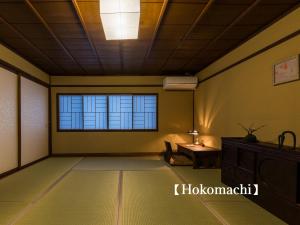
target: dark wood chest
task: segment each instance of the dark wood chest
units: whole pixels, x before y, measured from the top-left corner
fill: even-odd
[[[259,192],[259,196],[245,196],[247,197],[275,215],[290,224],[300,225],[300,149],[292,150],[287,147],[280,150],[278,149],[277,145],[265,143],[245,143],[242,138],[222,138],[222,167],[221,178],[223,183],[233,187],[242,184],[258,184]]]

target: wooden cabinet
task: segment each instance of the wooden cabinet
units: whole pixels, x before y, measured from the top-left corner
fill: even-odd
[[[247,196],[247,197],[289,224],[300,225],[300,149],[292,150],[288,148],[278,149],[277,145],[265,143],[245,143],[242,138],[222,138],[222,155],[221,178],[223,183],[233,187],[242,184],[258,184],[259,190],[259,196]]]

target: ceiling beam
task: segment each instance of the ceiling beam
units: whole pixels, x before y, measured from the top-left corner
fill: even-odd
[[[120,68],[121,66],[120,70],[122,71],[120,71],[121,73],[124,72],[124,66],[123,51],[123,45],[122,41],[118,41],[119,50],[120,64]]]
[[[226,33],[234,26],[239,22],[255,7],[262,1],[260,0],[256,0],[249,6],[237,17],[227,26],[225,28],[220,34],[213,39],[203,48],[194,55],[188,59],[190,60],[181,67],[183,68],[190,64],[191,62],[195,56],[202,53],[210,47],[216,42],[223,37],[225,33]]]
[[[85,72],[87,72],[76,60],[69,51],[64,45],[61,41],[56,35],[48,24],[45,20],[33,5],[30,1],[31,0],[25,0],[25,2],[27,5],[41,22],[51,35],[56,41],[66,54],[70,57],[72,61],[76,64]]]
[[[181,40],[181,45],[183,41],[185,41],[194,29],[195,27],[198,23],[206,14],[211,7],[212,5],[215,1],[216,0],[209,0],[206,4],[204,8],[199,15],[195,20],[191,26],[190,26],[188,30],[185,34]]]
[[[72,4],[75,10],[76,14],[80,21],[80,23],[83,29],[84,30],[87,37],[90,45],[97,58],[99,64],[102,68],[104,71],[103,65],[98,52],[90,35],[86,25],[85,21],[81,12],[79,6],[77,2],[77,0],[72,0]]]
[[[58,69],[60,69],[64,71],[65,70],[58,65],[50,58],[43,52],[34,44],[26,37],[11,24],[2,17],[0,15],[0,21],[7,26],[14,32],[23,40],[29,45],[44,58]]]
[[[193,22],[192,24],[189,28],[187,32],[185,33],[183,37],[180,41],[176,48],[173,50],[172,51],[165,61],[163,65],[161,66],[160,70],[161,72],[166,65],[170,58],[175,54],[176,50],[180,48],[180,47],[183,43],[188,37],[194,29],[195,27],[198,23],[207,13],[215,1],[216,0],[209,0],[206,4],[204,8],[203,9],[197,17]]]
[[[160,13],[158,20],[156,24],[154,32],[152,36],[152,38],[150,42],[150,44],[144,58],[144,62],[145,60],[149,56],[152,49],[158,33],[161,23],[166,11],[168,4],[169,0],[164,0]]]

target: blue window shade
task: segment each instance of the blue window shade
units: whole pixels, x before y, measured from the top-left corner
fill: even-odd
[[[132,96],[130,95],[111,95],[113,96],[109,96],[109,129],[118,129],[116,130],[125,129],[132,129]]]
[[[157,127],[157,101],[156,96],[150,95],[140,96],[142,95],[134,96],[133,97],[133,129],[144,129],[142,130],[151,129],[156,129]]]
[[[59,105],[59,130],[78,130],[76,131],[85,130],[157,130],[157,95],[80,95],[75,94],[73,95],[58,95]]]
[[[83,96],[83,100],[84,108],[83,106],[84,118],[84,129],[107,129],[107,97],[98,95],[96,96]]]
[[[60,122],[59,120],[60,125],[60,129],[83,129],[83,116],[82,109],[83,107],[82,96],[78,95],[80,96],[59,96],[59,106]]]

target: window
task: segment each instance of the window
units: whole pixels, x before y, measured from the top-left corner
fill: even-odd
[[[156,100],[156,96],[150,95],[148,96],[133,96],[133,128],[136,129],[156,129],[156,106],[157,102]]]
[[[96,96],[83,96],[83,128],[86,129],[107,129],[107,97],[102,95],[98,95]]]
[[[109,128],[118,130],[123,129],[132,129],[132,113],[133,115],[132,108],[132,96],[125,95],[123,96],[122,96],[113,95],[109,96]]]
[[[82,129],[83,127],[83,112],[82,107],[83,109],[83,104],[82,97],[80,96],[60,96],[59,100],[60,120],[60,129]]]
[[[125,130],[133,130],[137,131],[139,130],[143,131],[148,130],[157,130],[157,94],[137,94],[131,95],[127,94],[103,95],[99,94],[99,95],[59,94],[58,97],[59,104],[58,113],[58,131],[79,131],[83,130],[94,131]]]

